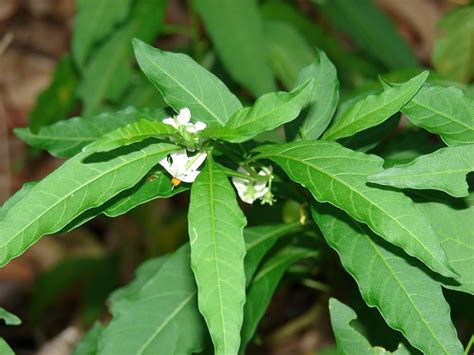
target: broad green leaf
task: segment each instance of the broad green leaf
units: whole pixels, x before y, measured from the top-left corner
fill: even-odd
[[[102,0],[98,2],[94,0],[78,0],[76,7],[76,15],[74,21],[74,26],[72,42],[72,50],[75,61],[79,67],[83,67],[94,45],[103,39],[112,31],[114,27],[125,19],[129,12],[133,1],[131,0]]]
[[[234,129],[237,133],[236,139],[231,139],[232,142],[242,142],[250,139],[259,134],[273,129],[296,118],[307,102],[311,95],[314,79],[307,81],[290,92],[277,92],[264,95],[257,99],[254,106],[241,109],[234,113],[226,125],[226,128]]]
[[[205,122],[211,127],[223,126],[234,112],[242,107],[241,103],[217,77],[207,71],[188,56],[184,54],[163,51],[152,47],[139,40],[134,40],[133,44],[136,58],[142,71],[161,93],[165,101],[178,112],[181,108],[188,107],[191,111],[193,119]]]
[[[357,319],[357,315],[351,308],[335,299],[331,298],[329,301],[329,310],[331,319],[331,323],[338,347],[338,354],[345,355],[345,354],[376,355],[392,354],[403,355],[412,353],[401,343],[399,347],[395,352],[390,352],[381,347],[372,347],[368,340],[349,323]]]
[[[168,354],[173,348],[177,354],[186,353],[184,349],[198,349],[202,347],[203,337],[207,334],[205,326],[197,307],[197,289],[190,266],[189,246],[186,246],[168,256],[152,259],[141,265],[133,282],[113,293],[110,299],[114,316],[110,326],[114,328],[106,332],[102,342],[104,349],[112,352],[118,345],[113,343],[119,339],[122,344],[123,333],[114,334],[122,329],[127,330],[132,325],[137,324],[136,333],[141,332],[142,321],[146,318],[147,334],[143,337],[127,337],[127,348],[139,349],[146,341],[150,346],[167,344],[158,353]],[[272,225],[249,228],[244,228],[244,238],[248,249],[245,259],[245,267],[246,275],[251,278],[260,261],[279,238],[285,235],[300,230],[298,225],[290,224],[288,225]],[[170,294],[167,284],[172,285],[177,294]],[[181,345],[182,336],[186,336],[186,343]],[[189,327],[189,333],[183,327]]]
[[[339,116],[336,119],[333,125],[323,134],[323,139],[328,140],[334,140],[353,135],[353,134],[382,123],[396,113],[408,102],[412,99],[415,94],[419,91],[429,74],[429,72],[425,71],[405,83],[388,88],[381,93],[376,95],[370,95],[356,102],[352,105]]]
[[[193,0],[193,4],[202,18],[218,54],[224,65],[234,80],[250,90],[256,97],[269,92],[276,90],[273,74],[270,68],[268,56],[265,47],[265,40],[262,22],[256,0]]]
[[[326,1],[320,8],[322,13],[328,17],[335,26],[343,31],[351,37],[359,46],[381,62],[388,68],[393,69],[412,67],[418,64],[416,58],[409,48],[407,44],[397,31],[394,25],[377,7],[372,0],[360,0],[356,1],[336,0]]]
[[[75,348],[72,355],[97,355],[98,351],[98,342],[102,333],[104,327],[100,322],[96,322],[93,326],[82,338]]]
[[[15,355],[14,351],[11,348],[8,344],[4,339],[0,337],[0,353],[3,355]]]
[[[439,135],[447,145],[458,145],[474,143],[474,99],[469,97],[460,89],[453,87],[448,87],[434,86],[432,87],[423,87],[401,111],[406,114],[410,121],[417,126]]]
[[[4,265],[11,259],[21,254],[43,235],[57,232],[75,218],[88,209],[99,206],[120,192],[134,185],[141,180],[154,165],[169,153],[176,150],[176,146],[162,143],[143,145],[137,150],[124,149],[120,152],[92,156],[83,161],[85,157],[82,153],[67,161],[59,168],[33,187],[23,198],[10,208],[9,212],[0,223],[0,266]]]
[[[255,159],[267,158],[272,160],[282,167],[291,179],[307,188],[318,202],[329,202],[345,211],[356,220],[365,223],[376,233],[388,241],[403,248],[408,254],[421,260],[433,270],[445,276],[451,277],[456,275],[450,267],[445,254],[439,243],[437,236],[424,216],[414,205],[410,199],[401,193],[388,190],[374,188],[366,184],[367,176],[380,172],[382,168],[383,160],[377,156],[356,152],[343,147],[336,142],[316,141],[304,141],[280,145],[268,146],[259,148],[260,154]]]
[[[411,162],[407,164],[395,166],[367,178],[368,182],[401,188],[422,189],[433,189],[443,191],[455,197],[465,197],[469,195],[466,176],[469,172],[474,171],[474,144],[455,147],[448,147],[440,149],[431,154],[420,156]]]
[[[183,184],[174,189],[171,181],[171,177],[166,173],[161,170],[153,170],[131,188],[121,192],[105,203],[98,207],[87,210],[80,215],[61,229],[59,233],[66,233],[76,228],[93,219],[99,215],[103,214],[109,217],[116,217],[123,214],[140,205],[158,198],[168,198],[189,189]]]
[[[447,255],[449,261],[453,268],[460,276],[455,283],[449,282],[444,282],[444,287],[468,293],[474,295],[474,271],[472,267],[474,260],[474,246],[473,242],[474,238],[474,193],[471,192],[468,198],[462,200],[450,198],[445,195],[431,193],[423,191],[416,191],[415,198],[417,205],[425,214],[439,237],[441,244]]]
[[[288,223],[290,224],[273,225],[269,225],[247,228],[244,229],[244,237],[246,244],[247,253],[245,259],[245,273],[247,286],[251,281],[255,272],[258,267],[260,262],[267,253],[281,237],[297,232],[301,230],[301,225],[298,223]]]
[[[136,279],[130,284],[113,295],[111,301],[112,322],[104,329],[99,340],[99,355],[132,354],[187,354],[202,350],[205,339],[205,329],[201,315],[197,311],[196,287],[189,260],[189,246],[187,245],[170,255],[148,261],[139,268]]]
[[[278,21],[266,21],[264,26],[265,30],[265,37],[271,63],[274,71],[276,75],[288,89],[294,86],[298,77],[300,70],[312,63],[315,57],[315,51],[310,47],[306,41],[294,27],[287,23]]]
[[[161,29],[167,1],[163,0],[136,0],[132,9],[129,21],[121,27],[98,49],[94,53],[83,72],[83,77],[79,90],[80,96],[84,103],[84,114],[89,115],[97,113],[103,104],[108,101],[117,102],[125,92],[133,75],[131,66],[133,55],[131,40],[139,37],[142,41],[151,42]]]
[[[36,184],[36,182],[29,182],[31,183],[26,183],[22,186],[20,190],[19,190],[4,203],[0,209],[0,221],[4,219],[11,207],[12,207],[26,195]]]
[[[81,151],[83,147],[95,141],[104,135],[118,128],[143,119],[154,120],[161,120],[167,116],[166,112],[162,110],[141,109],[140,110],[130,107],[121,111],[110,113],[103,113],[99,115],[91,117],[76,117],[66,120],[58,122],[50,126],[42,127],[36,134],[27,128],[17,128],[13,131],[21,140],[34,147],[44,149],[54,156],[61,157],[69,157],[73,156]]]
[[[243,229],[246,223],[245,217],[237,204],[235,192],[227,177],[220,167],[214,163],[210,155],[205,166],[192,186],[188,219],[188,226],[191,249],[191,264],[199,291],[198,296],[199,309],[205,319],[214,344],[215,354],[237,354],[240,344],[240,333],[243,317],[243,308],[245,301],[245,285],[244,258],[246,251],[243,236]]]
[[[152,121],[145,119],[141,119],[140,121],[131,123],[126,126],[117,129],[105,135],[96,141],[83,148],[83,152],[98,152],[109,151],[124,146],[143,141],[148,138],[157,138],[161,137],[172,136],[177,133],[176,129],[171,126],[158,121]]]
[[[37,132],[40,127],[52,124],[60,120],[65,119],[74,107],[77,101],[77,88],[79,84],[79,78],[71,58],[65,55],[59,62],[54,70],[51,83],[38,97],[36,104],[29,116],[29,122],[30,128],[33,132]]]
[[[318,56],[315,62],[303,70],[300,75],[298,80],[299,84],[307,78],[314,78],[313,93],[311,100],[311,105],[305,117],[302,125],[299,130],[300,138],[310,140],[319,138],[329,125],[336,110],[339,99],[339,83],[336,69],[324,52],[319,51]]]
[[[161,171],[155,171],[147,176],[142,182],[136,185],[131,189],[124,191],[116,196],[106,204],[106,207],[103,213],[109,217],[115,217],[126,213],[137,206],[158,198],[168,198],[189,189],[185,186],[172,187],[171,178],[168,174]]]
[[[434,48],[432,60],[435,67],[439,72],[444,74],[451,79],[467,83],[474,77],[474,42],[474,5],[469,6],[457,7],[446,15],[439,21],[438,25],[442,30],[445,35],[436,40]]]
[[[457,338],[455,329],[450,318],[450,309],[448,304],[445,300],[439,283],[430,276],[420,264],[411,260],[398,249],[377,237],[362,225],[350,219],[345,214],[331,206],[326,204],[318,206],[312,210],[313,216],[329,245],[337,251],[344,267],[356,280],[360,291],[365,301],[369,306],[378,308],[389,326],[402,332],[410,344],[427,354],[462,354],[462,346]]]
[[[19,325],[22,323],[20,318],[13,314],[5,310],[4,308],[0,307],[0,319],[2,319],[4,320],[6,325]]]
[[[244,321],[241,333],[242,343],[240,353],[244,355],[246,346],[254,335],[258,325],[265,312],[278,285],[283,275],[290,265],[297,261],[317,254],[317,252],[304,248],[291,246],[284,248],[264,262],[251,282],[248,289],[247,298],[244,309]]]

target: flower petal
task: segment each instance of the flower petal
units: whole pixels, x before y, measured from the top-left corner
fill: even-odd
[[[207,126],[204,122],[198,121],[194,124],[194,127],[196,131],[200,131],[204,130]]]
[[[176,118],[180,126],[181,125],[185,125],[189,123],[191,117],[191,113],[189,109],[190,108],[182,108]]]
[[[169,160],[169,156],[168,156],[160,160],[159,164],[169,173],[173,176],[174,176],[174,170],[172,164],[170,164]]]
[[[190,183],[194,182],[197,177],[200,173],[200,171],[188,171],[183,174],[178,176],[178,179],[184,182]]]
[[[166,118],[162,120],[163,123],[169,125],[173,126],[174,128],[178,128],[178,126],[176,122],[173,118]]]
[[[198,152],[196,155],[189,159],[190,163],[186,170],[189,171],[194,171],[198,169],[202,164],[205,160],[207,156],[207,153],[203,152]]]
[[[189,159],[187,155],[187,153],[186,149],[182,149],[184,150],[181,150],[171,154],[173,168],[177,174],[182,173],[186,170],[186,165]],[[179,176],[174,176],[177,177]]]

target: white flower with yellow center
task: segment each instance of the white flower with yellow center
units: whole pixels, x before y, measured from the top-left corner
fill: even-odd
[[[237,190],[239,197],[246,203],[251,204],[258,199],[262,199],[262,203],[266,203],[273,204],[273,196],[270,191],[272,176],[272,166],[268,167],[263,167],[258,173],[258,175],[263,176],[268,176],[268,179],[260,181],[251,181],[253,180],[237,177],[232,177],[232,181],[234,185]],[[250,173],[245,169],[239,166],[238,172],[246,175],[250,176]]]
[[[192,156],[188,156],[185,148],[169,155],[158,163],[165,168],[168,173],[172,176],[172,181],[173,186],[177,186],[182,182],[193,183],[200,172],[198,169],[202,164],[205,160],[207,156],[207,152],[198,152]]]

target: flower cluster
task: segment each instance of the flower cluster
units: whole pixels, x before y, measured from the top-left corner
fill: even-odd
[[[191,123],[191,111],[187,108],[183,108],[175,118],[165,118],[162,122],[172,126],[180,133],[179,141],[175,138],[170,138],[170,140],[186,146],[186,149],[181,150],[171,154],[159,162],[172,177],[172,183],[174,187],[183,182],[193,183],[200,172],[198,169],[203,163],[207,156],[207,152],[199,152],[188,157],[188,151],[193,152],[199,145],[200,141],[199,132],[205,129],[208,126],[203,122],[197,121],[195,124]]]
[[[272,205],[274,201],[273,196],[271,192],[271,183],[273,178],[272,171],[272,166],[268,167],[264,167],[258,172],[258,176],[267,177],[267,179],[259,180],[255,180],[238,177],[233,177],[232,181],[237,190],[239,196],[245,203],[252,204],[256,200],[261,199],[262,204],[268,203],[266,204]],[[239,173],[246,175],[250,177],[251,173],[242,167],[241,166],[238,170]]]
[[[185,146],[186,148],[171,154],[160,161],[160,164],[172,177],[171,183],[176,186],[183,182],[191,183],[195,181],[200,172],[199,168],[204,162],[207,157],[207,152],[201,151],[188,156],[188,152],[193,152],[201,147],[202,141],[199,133],[208,126],[203,122],[197,121],[194,125],[191,121],[191,111],[187,108],[183,108],[176,117],[165,118],[162,122],[172,126],[178,131],[179,136],[170,138],[170,140],[177,143]],[[242,201],[251,204],[257,200],[261,200],[262,205],[266,203],[271,205],[274,201],[271,191],[271,185],[273,177],[271,165],[270,167],[264,167],[257,173],[254,169],[250,172],[241,166],[238,170],[242,177],[233,177],[232,181]],[[262,177],[261,179],[255,178],[255,176]]]

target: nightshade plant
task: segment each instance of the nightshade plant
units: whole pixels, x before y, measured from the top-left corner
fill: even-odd
[[[4,266],[45,235],[70,230],[101,214],[114,217],[155,198],[167,198],[189,189],[188,242],[171,254],[146,261],[138,270],[134,281],[110,297],[111,322],[106,325],[96,324],[76,350],[76,354],[184,354],[214,350],[215,354],[244,354],[284,272],[295,262],[314,259],[319,255],[314,241],[324,239],[337,253],[345,270],[355,279],[366,304],[377,309],[390,327],[401,332],[406,340],[393,353],[408,354],[418,350],[428,354],[463,354],[463,347],[457,335],[442,287],[474,295],[474,198],[465,178],[474,168],[474,100],[460,89],[429,81],[429,72],[421,71],[400,83],[382,79],[377,93],[365,92],[339,104],[339,83],[335,67],[323,51],[298,73],[291,90],[274,92],[272,84],[249,88],[260,97],[246,108],[223,82],[186,55],[160,50],[136,39],[132,44],[140,68],[162,96],[169,109],[126,109],[93,117],[65,120],[37,130],[17,129],[16,134],[30,144],[70,159],[40,182],[23,186],[0,210],[0,264]],[[444,147],[423,155],[415,148],[406,150],[405,156],[391,155],[389,150],[376,148],[394,129],[388,123],[399,120],[400,112],[406,116],[420,140],[428,131],[440,136]],[[331,321],[340,353],[361,354],[378,352],[350,322],[357,318],[353,310],[333,298],[330,302]],[[266,205],[289,200],[299,203],[299,216],[289,223],[248,227],[242,207],[249,203]],[[217,25],[216,18],[207,20],[209,26]],[[207,1],[197,1],[198,9]]]

